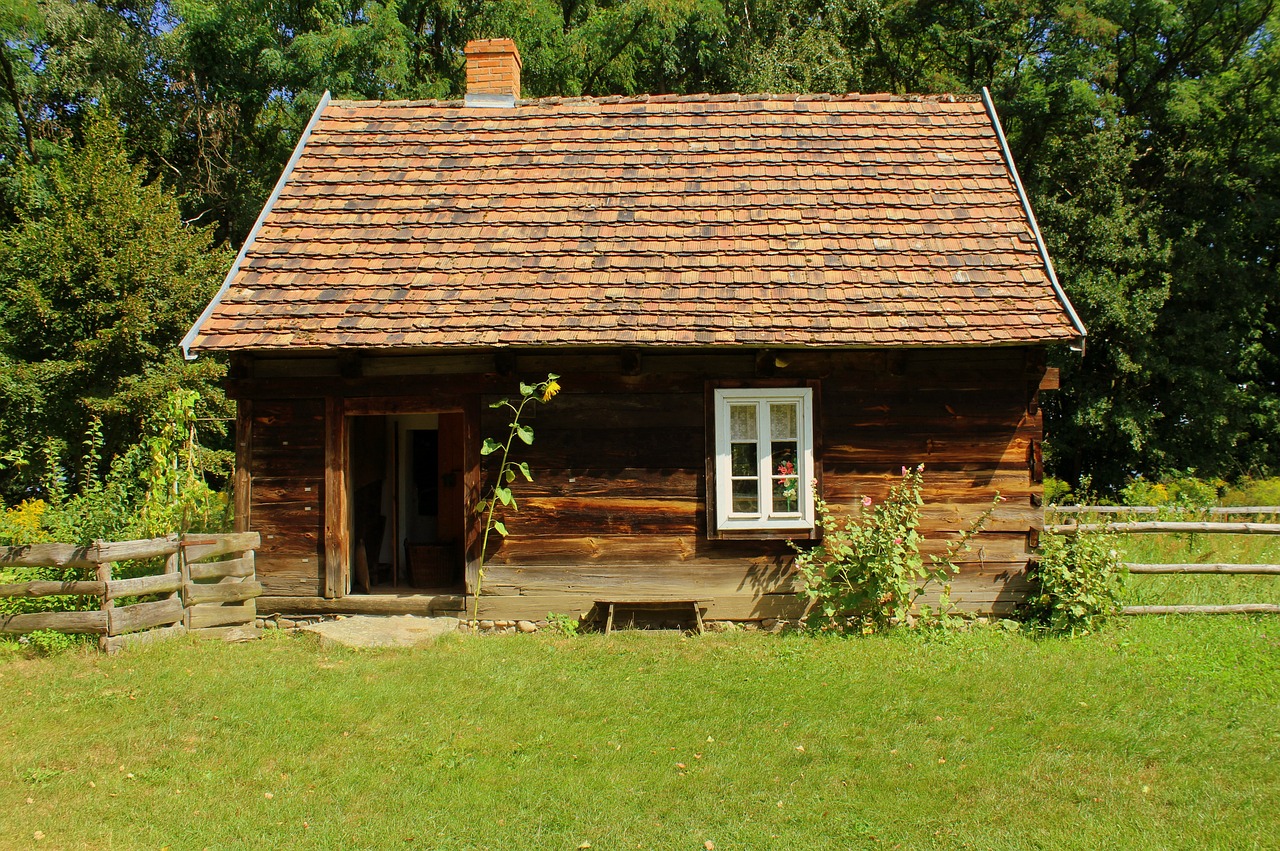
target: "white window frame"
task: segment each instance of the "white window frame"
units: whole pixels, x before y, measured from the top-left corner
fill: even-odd
[[[813,397],[812,387],[793,388],[720,388],[714,390],[715,457],[714,462],[716,531],[812,531],[814,527],[814,495],[815,487]],[[774,512],[772,506],[771,438],[768,412],[770,403],[792,403],[797,405],[797,433],[798,512]],[[730,425],[730,406],[755,403],[757,415],[757,448],[758,514],[733,512]]]

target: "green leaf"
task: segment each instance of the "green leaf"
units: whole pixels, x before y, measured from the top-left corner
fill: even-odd
[[[492,409],[497,409],[509,404],[509,400],[504,398],[488,405]]]
[[[481,450],[481,455],[488,455],[493,453],[502,449],[502,445],[493,439],[491,438],[486,438],[483,443]]]
[[[534,386],[521,382],[519,386],[519,390],[522,396],[525,397],[532,395],[535,389]]]
[[[514,471],[510,469],[506,469],[503,473],[504,478],[507,483],[513,482],[515,479],[515,475]]]
[[[499,521],[494,521],[493,527],[501,536],[506,537],[508,536],[508,532],[503,522]]]
[[[526,481],[531,482],[533,481],[529,467],[527,462],[518,462],[515,466],[522,474],[526,480]]]
[[[532,428],[524,425],[517,424],[516,429],[517,435],[524,443],[529,444],[533,443],[534,435]]]
[[[512,505],[513,499],[510,489],[503,487],[496,487],[494,491],[495,497],[504,505]]]

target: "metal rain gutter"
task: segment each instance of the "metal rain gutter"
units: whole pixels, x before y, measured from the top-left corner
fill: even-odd
[[[196,355],[191,353],[190,348],[203,325],[221,302],[233,279],[240,269],[259,232],[297,164],[315,126],[331,99],[330,93],[327,89],[321,97],[294,150],[265,205],[243,244],[221,287],[184,337],[180,343],[185,361],[196,360]]]
[[[1028,220],[1052,287],[1065,310],[1073,326],[1079,334],[1079,351],[1084,354],[1087,331],[1058,280],[1044,240],[1015,164],[1005,135],[988,88],[984,86],[981,90],[982,100],[997,136],[1006,165],[1013,180],[1017,194]]]

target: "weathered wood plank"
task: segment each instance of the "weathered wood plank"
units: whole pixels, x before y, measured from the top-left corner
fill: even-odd
[[[1126,606],[1121,613],[1125,615],[1151,615],[1196,614],[1214,615],[1221,614],[1280,614],[1280,605],[1272,604],[1235,604],[1231,605],[1212,605]]]
[[[20,597],[27,598],[34,598],[50,596],[68,596],[75,595],[100,596],[106,593],[106,584],[98,581],[35,581],[0,585],[0,598]]]
[[[179,544],[179,536],[175,534],[152,539],[117,542],[94,542],[89,551],[92,560],[98,563],[110,563],[133,560],[143,560],[165,556],[177,552]]]
[[[115,654],[129,647],[147,645],[187,634],[184,626],[180,624],[176,625],[154,629],[148,631],[109,636],[105,640],[105,651],[110,654]]]
[[[233,494],[233,517],[235,532],[247,532],[251,527],[251,513],[253,498],[253,471],[252,460],[253,412],[254,400],[245,399],[237,401],[237,413],[235,437],[235,467],[232,478]]]
[[[64,544],[31,544],[27,545],[0,547],[0,567],[29,567],[50,566],[89,569],[96,567],[96,563],[90,556],[90,547]]]
[[[214,535],[188,535],[184,540],[184,550],[187,561],[193,564],[216,556],[256,549],[261,545],[261,536],[257,531]]]
[[[1252,534],[1280,534],[1280,524],[1274,523],[1203,522],[1163,521],[1138,521],[1097,524],[1064,524],[1046,525],[1045,531],[1056,534],[1074,534],[1082,532],[1162,533]]]
[[[48,612],[16,614],[0,618],[0,633],[27,633],[44,629],[50,629],[62,632],[105,635],[108,630],[107,612],[103,611],[79,611],[77,612]]]
[[[242,642],[260,639],[263,631],[252,623],[243,625],[228,625],[202,628],[191,633],[194,638],[204,641],[213,640],[228,642]]]
[[[1217,516],[1280,515],[1280,506],[1235,506],[1202,508],[1198,507],[1164,506],[1096,506],[1074,505],[1051,505],[1046,507],[1046,514],[1070,515],[1085,514],[1164,514],[1206,514]]]
[[[263,592],[263,585],[257,581],[245,580],[244,581],[213,584],[201,584],[191,583],[186,590],[186,599],[188,607],[208,603],[225,603],[238,602],[260,596]]]
[[[94,568],[97,564],[130,560],[141,560],[165,556],[177,551],[178,536],[174,535],[160,538],[119,542],[98,542],[85,546],[78,546],[63,544],[40,544],[0,547],[0,567],[21,566],[55,566],[87,569]]]
[[[256,607],[254,599],[250,599],[242,603],[225,605],[211,604],[200,605],[189,608],[189,629],[195,630],[213,627],[250,623],[256,618]]]
[[[1280,575],[1280,564],[1235,564],[1213,563],[1149,563],[1145,564],[1133,563],[1125,563],[1125,567],[1133,574],[1233,574],[1256,575]]]
[[[183,619],[183,606],[181,600],[171,598],[160,601],[141,603],[110,609],[108,613],[109,635],[113,636],[161,625],[180,623]]]
[[[411,614],[425,616],[455,616],[462,613],[464,597],[460,595],[430,595],[414,594],[392,595],[374,595],[352,594],[338,599],[328,600],[314,594],[306,597],[282,596],[264,596],[257,599],[258,610],[264,615],[370,614],[377,615]]]
[[[158,574],[128,579],[114,580],[106,584],[105,595],[108,600],[115,600],[120,598],[165,593],[172,593],[179,590],[182,586],[182,577],[177,574]]]
[[[240,578],[253,576],[255,572],[255,554],[251,552],[240,558],[216,562],[207,562],[190,565],[190,575],[192,580],[205,580],[226,577],[233,577]]]
[[[349,443],[347,435],[347,419],[341,397],[328,396],[326,400],[325,486],[324,515],[324,585],[326,597],[338,597],[344,594],[350,552],[349,537],[350,533],[348,504],[349,500],[347,476]]]

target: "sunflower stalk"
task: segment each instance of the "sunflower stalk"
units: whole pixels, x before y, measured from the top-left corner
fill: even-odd
[[[483,585],[490,535],[494,532],[505,538],[509,533],[504,523],[496,514],[499,505],[512,511],[518,511],[518,506],[511,488],[519,473],[528,483],[533,481],[528,463],[511,461],[511,451],[517,440],[527,445],[533,444],[534,434],[532,427],[520,422],[528,404],[546,404],[560,391],[559,376],[550,372],[544,381],[532,385],[521,382],[519,386],[520,398],[515,401],[505,398],[489,405],[494,409],[509,409],[512,415],[506,440],[500,443],[492,438],[486,438],[481,448],[481,455],[501,454],[496,480],[485,497],[476,503],[475,512],[485,517],[476,583],[473,592],[471,623],[474,629],[478,624],[478,608]]]

